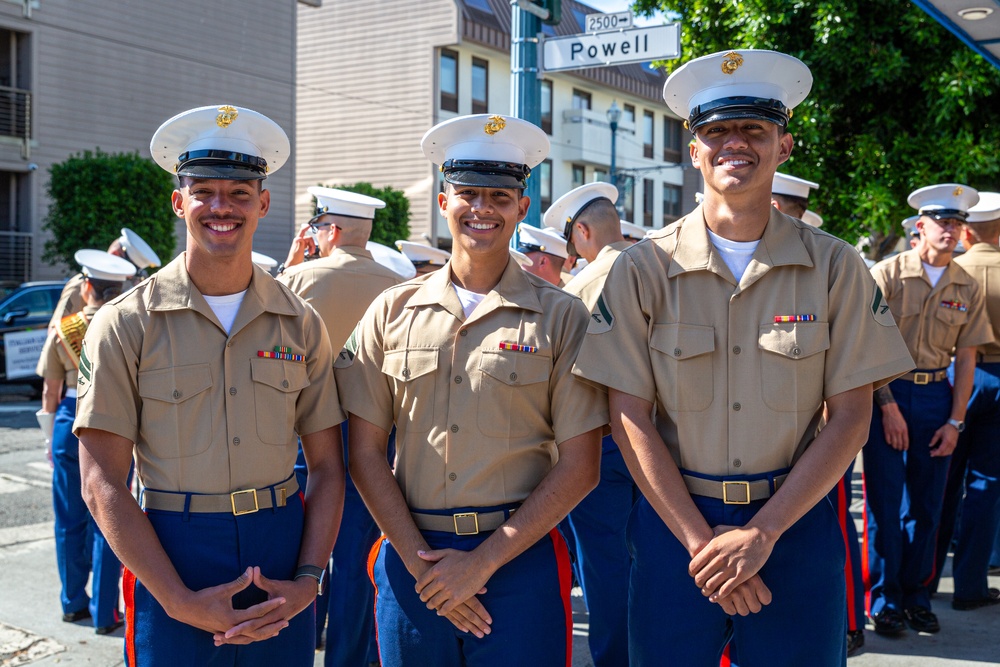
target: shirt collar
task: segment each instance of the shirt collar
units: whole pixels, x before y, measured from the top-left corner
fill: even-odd
[[[916,249],[911,249],[900,254],[900,279],[915,278],[922,278],[929,283],[929,279],[924,270],[923,263]],[[952,260],[946,267],[937,286],[941,286],[951,283],[962,285],[971,284],[973,279]]]
[[[774,267],[791,265],[814,266],[813,262],[795,224],[787,217],[771,206],[769,220],[747,270],[747,274],[761,274]],[[689,271],[708,270],[727,277],[731,274],[711,242],[708,233],[703,209],[701,205],[678,223],[677,239],[667,276],[672,277]]]
[[[542,312],[542,308],[533,285],[513,257],[509,257],[507,265],[497,285],[488,293],[483,301],[477,308],[474,315],[498,307],[509,307]],[[464,319],[464,314],[456,293],[452,286],[450,259],[444,267],[431,273],[408,301],[407,307],[431,305],[440,305],[460,319]]]

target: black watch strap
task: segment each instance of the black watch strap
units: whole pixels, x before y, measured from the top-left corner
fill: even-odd
[[[317,580],[317,595],[322,595],[325,591],[327,580],[327,570],[318,566],[308,565],[300,565],[295,572],[293,579],[296,580],[302,577],[309,577]]]

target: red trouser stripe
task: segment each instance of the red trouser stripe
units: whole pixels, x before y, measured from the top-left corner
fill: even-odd
[[[725,647],[722,655],[720,661],[720,667],[731,667],[730,650],[730,644],[727,643]]]
[[[557,574],[559,581],[560,594],[564,607],[566,630],[566,667],[572,667],[573,629],[573,618],[571,600],[572,577],[571,572],[571,561],[567,545],[562,535],[557,528],[553,528],[549,534],[553,544],[557,567]]]
[[[375,581],[374,568],[381,549],[386,541],[385,535],[381,535],[375,542],[370,550],[367,563],[367,569],[368,575],[375,589],[373,609],[373,614],[375,621],[375,629],[376,641],[379,655],[381,656],[380,641],[377,618],[376,610],[378,602],[378,587]]]
[[[136,667],[137,663],[136,659],[135,638],[135,606],[134,597],[136,582],[135,575],[127,568],[123,568],[123,582],[122,582],[126,621],[125,632],[125,648],[127,665],[130,667]]]
[[[866,479],[862,471],[862,485],[864,504],[865,508],[864,517],[862,551],[861,555],[862,563],[862,574],[864,583],[865,595],[865,607],[869,614],[871,613],[871,582],[868,555],[869,554],[868,519],[866,491]]]
[[[859,619],[855,618],[854,582],[855,574],[852,559],[847,527],[847,521],[853,521],[849,509],[848,495],[847,494],[849,481],[843,476],[837,486],[837,505],[838,517],[845,547],[845,575],[847,610],[848,630],[854,631],[859,629],[858,625]]]

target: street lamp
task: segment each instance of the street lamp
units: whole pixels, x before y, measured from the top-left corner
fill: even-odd
[[[621,109],[617,106],[616,101],[613,101],[606,114],[611,131],[610,179],[611,184],[618,188],[616,168],[616,134],[621,116]],[[621,196],[620,192],[614,206],[618,209]]]

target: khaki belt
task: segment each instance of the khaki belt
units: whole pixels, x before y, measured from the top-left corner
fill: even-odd
[[[993,355],[977,354],[977,363],[1000,363],[1000,355]]]
[[[752,501],[767,499],[771,496],[770,486],[768,478],[750,481],[725,481],[713,480],[682,474],[686,486],[691,494],[723,500],[724,504],[748,504]],[[787,478],[787,474],[781,474],[773,477],[775,492]]]
[[[231,513],[236,516],[253,513],[265,509],[270,509],[274,506],[283,508],[287,503],[287,498],[300,489],[294,476],[284,482],[260,489],[247,489],[225,494],[206,494],[165,492],[147,489],[143,490],[142,501],[143,509],[150,509],[179,512],[204,513]],[[272,505],[272,490],[273,488],[276,505]],[[189,505],[185,507],[189,498]]]
[[[447,515],[442,515],[411,512],[412,517],[418,529],[452,533],[456,535],[474,535],[484,532],[495,530],[500,527],[516,510],[512,509],[506,512],[502,510],[483,513],[472,512]]]
[[[911,372],[903,375],[898,378],[896,378],[912,382],[918,385],[924,385],[943,380],[947,377],[947,369],[927,372],[921,371]]]

